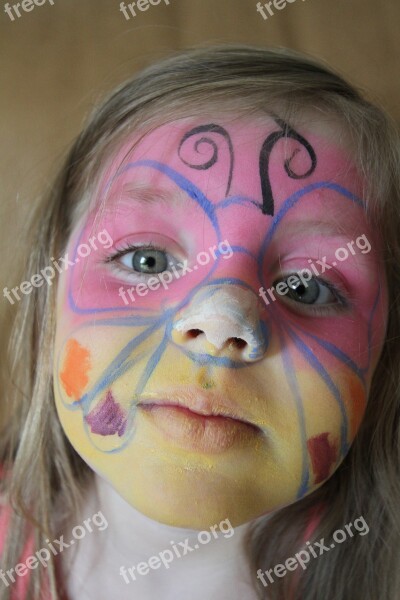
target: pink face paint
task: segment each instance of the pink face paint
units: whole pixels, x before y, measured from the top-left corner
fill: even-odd
[[[157,243],[167,245],[182,260],[188,247],[193,252],[214,246],[217,240],[215,229],[210,222],[210,213],[224,198],[224,190],[230,171],[230,155],[223,141],[218,150],[218,161],[208,172],[194,169],[187,165],[200,161],[194,147],[186,148],[190,140],[186,140],[179,155],[177,150],[188,125],[170,128],[169,124],[149,134],[141,143],[139,148],[126,156],[131,141],[121,149],[102,181],[99,198],[107,197],[108,204],[95,229],[107,228],[117,246],[152,239]],[[344,223],[355,226],[363,212],[361,208],[340,199],[340,195],[332,189],[322,188],[306,195],[305,200],[290,211],[284,223],[285,227],[312,219],[318,222],[323,216],[328,222]],[[254,140],[246,140],[242,130],[236,126],[235,164],[240,166],[232,174],[230,197],[253,198],[260,206],[259,146],[267,134],[267,130],[261,135],[258,127],[253,130]],[[260,209],[248,202],[231,201],[229,206],[217,210],[219,224],[223,226],[221,238],[238,240],[250,252],[257,253],[259,239],[265,235],[268,218],[260,219]],[[73,268],[73,284],[76,288],[76,305],[82,308],[102,308],[106,298],[105,307],[125,308],[125,304],[114,288],[123,281],[127,287],[142,280],[119,276],[115,283],[107,270],[107,278],[102,279],[102,294],[85,296],[91,289],[91,271],[87,267],[95,264],[98,270],[98,255],[94,251],[86,260],[82,261]],[[274,158],[270,158],[269,171],[275,202],[275,216],[285,200],[299,190],[298,180],[288,178],[282,164],[292,156],[290,164],[294,172],[306,172],[309,165],[308,153],[295,152],[295,140],[287,140],[274,148]],[[343,153],[315,136],[308,135],[309,143],[318,149],[318,164],[313,173],[307,180],[307,187],[322,181],[336,181],[340,176],[341,184],[357,193],[362,193],[354,168],[349,168],[348,159]],[[151,307],[155,298],[166,291],[175,298],[206,277],[212,263],[193,273],[187,273],[182,281],[174,279],[174,285],[168,291],[162,286],[151,294],[136,296],[135,303]],[[210,200],[210,210],[205,210],[165,174],[143,164],[144,160],[164,165],[185,177]],[[93,231],[94,219],[100,217],[96,212],[88,221],[79,240],[85,241]],[[314,233],[314,245],[307,257],[322,258],[315,250],[326,236]],[[296,241],[293,236],[282,243],[289,256],[297,251]],[[203,161],[210,155],[210,149],[205,142],[197,146]],[[81,288],[79,283],[84,277],[87,284]],[[284,231],[277,229],[277,235],[281,238]],[[97,271],[96,289],[100,285]],[[150,202],[144,202],[143,197],[150,198]],[[270,269],[270,259],[265,267]],[[181,161],[185,150],[185,162]]]

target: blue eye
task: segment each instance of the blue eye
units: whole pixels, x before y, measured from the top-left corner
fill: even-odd
[[[312,277],[308,280],[302,280],[297,273],[291,273],[282,277],[274,282],[273,287],[276,293],[275,299],[282,302],[298,311],[309,315],[322,316],[344,311],[350,308],[352,304],[347,290],[339,284],[333,284],[324,280],[320,277]],[[281,284],[280,288],[276,287]]]
[[[166,271],[168,266],[168,261],[167,254],[163,250],[152,248],[144,248],[126,252],[120,257],[120,263],[126,267],[142,274],[157,274]]]
[[[106,259],[106,263],[112,263],[114,272],[130,281],[145,281],[152,276],[156,276],[164,272],[170,272],[172,268],[176,272],[180,271],[183,267],[183,263],[173,255],[168,252],[166,248],[154,245],[152,242],[133,245],[129,244],[119,249],[112,255]]]
[[[310,279],[305,285],[299,278],[297,282],[291,282],[289,285],[288,278],[284,278],[286,279],[280,280],[285,282],[289,290],[286,295],[287,297],[296,302],[309,305],[320,304],[331,304],[337,301],[337,296],[333,293],[332,289],[321,281],[315,278]]]

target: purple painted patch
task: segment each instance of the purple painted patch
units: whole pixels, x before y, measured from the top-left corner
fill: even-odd
[[[108,389],[106,396],[85,418],[91,429],[91,432],[97,434],[104,436],[118,434],[120,437],[124,434],[127,422],[126,416],[119,404],[115,401],[111,391]]]

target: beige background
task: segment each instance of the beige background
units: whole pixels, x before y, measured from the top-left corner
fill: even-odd
[[[18,284],[21,280],[17,270],[18,254],[29,251],[24,246],[23,225],[26,221],[26,214],[38,194],[50,180],[66,149],[80,129],[84,117],[102,94],[140,68],[174,50],[197,44],[213,42],[241,42],[261,45],[286,46],[307,52],[325,60],[388,110],[400,122],[400,79],[398,70],[400,51],[400,1],[393,0],[298,0],[265,21],[256,10],[257,0],[170,0],[170,6],[161,4],[127,21],[119,10],[120,0],[54,0],[54,7],[48,2],[12,22],[4,11],[4,0],[0,2],[0,108],[1,122],[0,163],[1,191],[0,220],[1,234],[0,289]],[[11,317],[17,306],[11,306],[1,293],[0,304],[0,324],[3,342],[7,339]]]

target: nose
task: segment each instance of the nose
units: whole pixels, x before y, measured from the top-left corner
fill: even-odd
[[[175,342],[194,352],[205,353],[212,355],[228,355],[234,358],[249,361],[259,360],[266,352],[268,339],[267,327],[260,319],[260,301],[254,292],[234,285],[218,287],[209,287],[198,292],[193,298],[189,305],[182,310],[173,324],[173,338]]]

